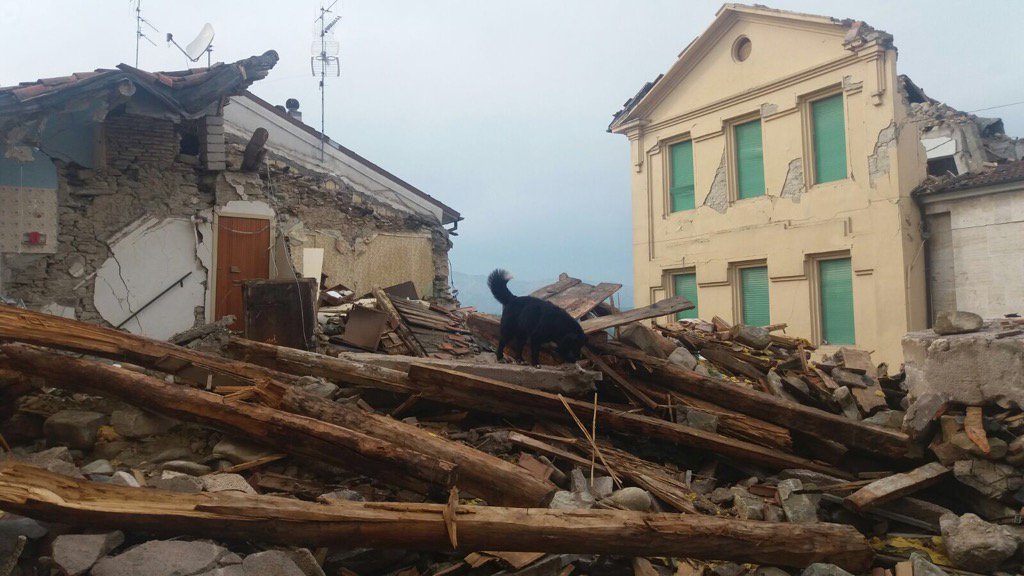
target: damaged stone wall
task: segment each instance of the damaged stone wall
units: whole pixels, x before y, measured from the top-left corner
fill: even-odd
[[[249,199],[258,194],[274,208],[277,216],[277,227],[285,241],[294,267],[302,270],[303,248],[320,248],[324,250],[323,273],[327,275],[327,285],[343,284],[357,292],[366,292],[375,286],[387,286],[411,280],[422,297],[450,300],[448,254],[451,244],[446,229],[428,216],[399,210],[358,191],[341,178],[311,171],[270,152],[258,175],[250,175],[243,191],[237,186],[217,185],[219,202],[229,199]],[[236,137],[228,135],[229,166],[240,166],[245,143]]]
[[[55,158],[58,181],[58,233],[56,253],[44,255],[9,254],[4,256],[4,289],[7,296],[33,307],[57,309],[83,320],[113,322],[115,318],[106,318],[97,310],[94,300],[97,273],[112,256],[110,243],[115,236],[144,217],[158,219],[176,217],[190,220],[201,211],[213,208],[213,195],[199,190],[196,157],[179,155],[179,137],[175,124],[171,121],[135,116],[113,114],[104,121],[102,130],[105,164],[89,169]],[[151,294],[133,294],[134,298],[148,299],[159,293],[158,289]],[[127,310],[130,303],[123,290],[121,295]]]

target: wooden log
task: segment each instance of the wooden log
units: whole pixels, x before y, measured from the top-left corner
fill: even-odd
[[[0,338],[98,356],[152,368],[201,385],[233,385],[250,386],[267,378],[293,383],[297,377],[270,370],[264,367],[209,354],[126,332],[92,324],[4,305],[0,305]]]
[[[184,535],[239,541],[257,541],[288,545],[418,549],[462,553],[485,550],[679,557],[798,567],[817,562],[832,563],[857,574],[867,570],[875,557],[865,538],[850,526],[824,523],[800,524],[748,521],[702,516],[610,510],[567,510],[386,502],[350,502],[333,506],[275,497],[213,493],[183,494],[150,489],[145,490],[77,480],[13,461],[0,463],[0,509],[33,518],[95,529],[117,529],[137,531],[169,537]],[[457,547],[449,535],[457,530]]]
[[[558,396],[468,374],[421,365],[415,365],[410,368],[410,381],[424,398],[468,408],[482,410],[503,415],[515,414],[564,421],[572,421]],[[653,438],[776,470],[788,468],[802,468],[844,478],[850,475],[832,467],[769,448],[647,416],[625,412],[599,405],[597,409],[597,419],[601,428]],[[593,406],[589,403],[573,400],[565,400],[580,418],[593,413]]]
[[[436,493],[453,485],[455,464],[400,447],[355,431],[267,407],[228,400],[216,394],[173,384],[143,374],[90,360],[80,359],[22,345],[9,344],[0,346],[0,364],[45,379],[50,386],[111,396],[133,405],[171,417],[212,427],[228,433],[239,435],[281,451],[326,462],[422,493]]]
[[[937,462],[933,462],[906,473],[897,474],[880,479],[860,489],[843,500],[844,505],[851,510],[859,512],[890,502],[934,484],[938,482],[950,472],[949,468]]]
[[[704,376],[695,372],[651,358],[649,364],[654,382],[668,389],[690,395],[713,403],[790,429],[823,436],[852,448],[892,458],[905,458],[911,451],[911,443],[908,436],[897,431],[850,420],[844,417],[794,403],[723,380]]]
[[[622,313],[594,318],[581,322],[584,332],[590,334],[641,320],[663,316],[694,308],[694,304],[682,296],[672,296],[645,307],[633,309]]]
[[[556,489],[554,484],[537,478],[524,468],[457,442],[451,441],[409,424],[318,397],[291,386],[273,382],[260,383],[261,398],[271,406],[359,432],[390,443],[458,466],[458,487],[492,504],[523,506],[542,506]]]

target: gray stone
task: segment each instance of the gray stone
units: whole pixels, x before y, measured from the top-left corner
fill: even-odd
[[[63,445],[73,449],[87,450],[92,448],[95,443],[99,428],[106,422],[106,417],[103,413],[77,410],[62,410],[47,418],[44,424],[44,432],[48,445],[55,446]]]
[[[594,504],[593,498],[589,493],[585,494],[580,494],[569,491],[560,490],[556,491],[548,507],[554,509],[588,509],[593,508]]]
[[[235,565],[230,565],[216,568],[196,575],[197,576],[260,576],[258,575],[247,572],[241,564],[237,564]]]
[[[901,430],[915,440],[922,439],[927,431],[931,429],[940,414],[947,408],[949,401],[949,396],[943,393],[932,391],[924,391],[911,402],[905,413]]]
[[[125,486],[139,488],[140,484],[136,478],[131,473],[123,471],[117,471],[112,475],[110,483],[114,485]]]
[[[228,550],[211,542],[197,541],[151,541],[136,546],[117,556],[103,558],[96,563],[91,572],[91,576],[138,576],[144,574],[148,576],[186,576],[208,571],[216,567],[219,560],[229,554]]]
[[[331,399],[338,392],[339,387],[333,383],[321,378],[310,376],[303,376],[295,383],[299,388],[306,392],[322,398]]]
[[[171,460],[163,463],[160,467],[161,470],[168,470],[198,476],[210,473],[213,470],[209,466],[186,460]]]
[[[619,340],[640,350],[651,356],[662,359],[667,359],[668,353],[665,349],[665,339],[648,326],[640,323],[632,323],[620,329]]]
[[[762,566],[753,572],[753,576],[791,576],[788,572],[779,568],[775,567]]]
[[[692,370],[697,366],[698,362],[691,352],[687,348],[680,346],[675,349],[668,357],[669,362],[683,367]]]
[[[947,514],[940,517],[940,525],[944,546],[948,556],[958,568],[975,572],[988,573],[997,568],[1017,551],[1018,543],[1009,530],[1004,527],[986,522],[974,514],[968,514],[958,517],[954,514]]]
[[[164,434],[174,427],[178,422],[160,415],[152,414],[133,407],[128,407],[121,410],[115,410],[111,415],[111,424],[119,435],[126,438],[142,438]]]
[[[217,458],[222,458],[230,461],[235,464],[247,462],[271,455],[273,452],[259,445],[244,441],[230,438],[224,438],[213,447],[213,456]]]
[[[161,450],[150,456],[147,460],[152,463],[161,463],[169,461],[188,459],[195,455],[187,448],[183,446],[175,446]]]
[[[728,488],[721,487],[715,489],[708,495],[708,499],[713,503],[722,506],[731,506],[734,500],[734,493]]]
[[[861,420],[861,415],[859,409],[853,396],[848,387],[842,386],[837,388],[833,392],[833,397],[839,405],[844,416],[852,420]]]
[[[1006,457],[1006,461],[1011,465],[1018,466],[1024,464],[1024,436],[1019,436],[1009,443]]]
[[[200,480],[205,491],[214,493],[219,492],[235,492],[255,495],[257,493],[245,479],[245,478],[237,474],[219,473],[202,476]]]
[[[80,470],[82,474],[89,475],[112,475],[115,471],[115,470],[109,461],[104,459],[98,459],[84,466]]]
[[[119,531],[102,534],[73,534],[57,536],[52,545],[52,559],[64,572],[68,576],[76,576],[86,572],[101,558],[124,542],[124,535]]]
[[[36,540],[48,534],[48,529],[40,523],[32,519],[6,513],[0,516],[0,557],[10,553],[18,547],[19,538],[24,538],[28,540]]]
[[[311,552],[305,548],[295,549],[289,552],[292,560],[302,571],[305,576],[326,576],[323,570]]]
[[[817,503],[810,495],[795,493],[804,487],[800,479],[787,479],[779,482],[777,488],[780,502],[787,521],[794,523],[811,523],[818,522]]]
[[[999,500],[1022,487],[1022,477],[1012,466],[981,460],[963,460],[955,463],[953,468],[954,476],[959,482],[972,488],[984,495]]]
[[[768,347],[771,343],[771,339],[769,331],[763,327],[740,324],[731,327],[730,332],[734,340],[757,350],[762,350]]]
[[[906,414],[902,411],[896,410],[883,410],[863,420],[863,423],[900,430]]]
[[[611,495],[614,490],[614,484],[613,479],[609,476],[596,476],[593,482],[590,486],[590,493],[597,499],[605,498]]]
[[[946,572],[931,562],[929,558],[924,554],[917,552],[912,552],[910,558],[912,565],[913,576],[947,576]]]
[[[13,541],[6,543],[0,540],[0,576],[9,576],[17,565],[23,551],[28,540],[25,536],[17,536]]]
[[[699,364],[694,368],[694,372],[706,377],[710,377],[712,375],[704,364]]]
[[[948,335],[970,333],[979,331],[984,326],[984,321],[982,317],[974,313],[961,311],[943,311],[938,313],[933,328],[936,334],[944,335]]]
[[[167,470],[161,472],[159,476],[149,479],[148,484],[151,487],[163,490],[185,493],[198,493],[202,491],[203,485],[199,478],[186,474]]]
[[[244,559],[242,565],[246,573],[254,575],[261,574],[280,576],[307,576],[294,561],[288,552],[277,550],[268,551],[251,554]]]
[[[819,563],[815,563],[810,565],[802,571],[800,576],[853,576],[852,574],[832,564]]]
[[[764,500],[752,494],[744,488],[740,486],[734,486],[729,489],[734,496],[733,507],[739,518],[749,520],[764,520]]]
[[[692,408],[683,408],[677,411],[677,418],[681,416],[684,423],[691,427],[710,432],[716,433],[719,422],[719,418],[713,414]]]
[[[586,476],[580,468],[576,467],[570,473],[570,489],[573,493],[591,495],[590,491],[589,482]]]
[[[609,504],[617,508],[645,512],[651,511],[654,507],[654,503],[651,495],[647,491],[637,487],[625,487],[614,492],[609,496],[601,501],[604,504]]]
[[[56,473],[77,478],[85,478],[73,463],[73,459],[68,448],[64,446],[60,446],[24,456],[19,459],[25,462],[47,470]]]
[[[317,499],[318,502],[329,504],[340,502],[357,502],[366,501],[362,494],[353,490],[345,489],[340,489],[320,495]]]

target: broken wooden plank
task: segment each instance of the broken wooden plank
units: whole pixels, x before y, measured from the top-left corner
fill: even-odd
[[[547,299],[550,302],[562,308],[574,318],[579,319],[591,311],[601,302],[610,297],[621,288],[621,284],[601,283],[595,286],[584,283],[579,283]]]
[[[936,483],[952,470],[937,462],[933,462],[906,473],[897,474],[880,479],[858,490],[843,500],[844,505],[849,509],[860,512],[885,503],[893,501]]]
[[[562,292],[571,287],[581,283],[580,279],[570,277],[563,271],[555,283],[540,288],[531,293],[530,296],[546,300]]]
[[[168,383],[163,380],[100,362],[56,354],[51,351],[17,344],[0,345],[0,365],[45,379],[50,386],[111,396],[133,405],[171,417],[212,427],[293,454],[328,462],[347,469],[374,476],[384,481],[423,493],[430,493],[450,487],[454,480],[455,464],[392,444],[349,429],[263,406],[231,401],[213,393]]]
[[[584,320],[581,324],[585,333],[590,334],[641,320],[663,316],[694,308],[694,304],[682,296],[675,296],[659,301],[646,307],[638,308],[617,314],[605,316]]]
[[[396,446],[446,462],[451,462],[458,467],[457,487],[494,505],[542,506],[556,489],[554,484],[537,478],[521,467],[466,445],[446,439],[404,422],[319,397],[289,385],[268,381],[259,385],[261,399],[270,406],[368,435]]]
[[[900,432],[851,420],[844,417],[782,399],[723,380],[704,376],[696,372],[650,358],[649,366],[652,371],[652,382],[671,390],[678,391],[713,403],[790,429],[822,436],[852,448],[889,457],[899,458],[906,457],[911,451],[911,443],[908,436]]]
[[[568,417],[561,400],[557,396],[494,380],[424,365],[413,365],[409,372],[410,382],[423,397],[467,408],[487,411],[502,415],[514,414],[565,421]],[[776,470],[788,468],[802,468],[842,477],[850,475],[830,466],[762,446],[730,438],[717,434],[639,414],[634,414],[599,405],[597,409],[597,420],[603,429],[635,434],[709,452],[726,457]],[[594,408],[590,403],[573,400],[565,400],[577,414],[591,414]]]
[[[152,489],[144,490],[72,479],[14,461],[0,462],[0,509],[36,519],[96,529],[122,529],[168,536],[186,535],[240,541],[257,541],[291,545],[396,548],[452,552],[448,528],[457,526],[459,552],[494,550],[510,551],[680,557],[797,567],[825,561],[855,573],[865,572],[875,556],[864,537],[851,526],[823,523],[801,524],[749,521],[703,516],[611,510],[570,510],[388,502],[347,502],[343,505],[327,505],[277,497],[219,493],[185,494]]]
[[[389,296],[382,290],[376,287],[372,291],[378,305],[385,314],[387,314],[390,322],[395,331],[411,351],[417,356],[425,357],[427,354],[423,347],[405,324],[397,310],[395,308]]]

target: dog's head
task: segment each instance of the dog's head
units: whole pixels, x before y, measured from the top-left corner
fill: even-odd
[[[567,362],[573,363],[581,359],[582,355],[582,348],[587,340],[586,336],[581,330],[577,333],[565,334],[557,343],[557,350],[560,357]]]

